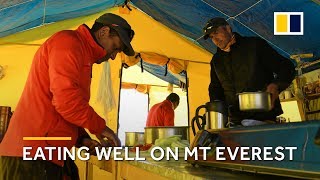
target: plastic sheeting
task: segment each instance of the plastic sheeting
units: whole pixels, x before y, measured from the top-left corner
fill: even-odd
[[[202,38],[202,28],[209,19],[217,16],[227,18],[234,31],[238,32],[242,35],[249,36],[259,36],[267,40],[276,50],[287,58],[291,55],[305,53],[314,53],[314,58],[308,60],[315,60],[320,58],[320,37],[318,34],[320,27],[319,15],[320,17],[320,5],[316,1],[306,0],[248,0],[244,1],[238,0],[190,0],[180,1],[182,0],[161,1],[153,0],[147,1],[131,0],[135,5],[150,16],[174,30],[194,40],[195,43],[198,43],[210,52],[215,53],[216,48],[210,40],[206,41]],[[304,35],[300,36],[277,36],[273,35],[274,25],[274,12],[304,12]]]
[[[265,39],[280,53],[286,57],[290,57],[290,55],[305,53],[314,53],[314,58],[308,60],[315,60],[320,58],[320,37],[317,32],[320,28],[320,21],[316,21],[320,15],[320,6],[317,1],[305,0],[248,0],[244,1],[236,0],[227,0],[223,1],[219,0],[184,0],[158,1],[154,0],[144,1],[132,0],[133,4],[158,21],[179,33],[195,43],[200,45],[210,52],[215,53],[216,48],[210,40],[206,41],[202,38],[202,28],[208,19],[216,16],[225,17],[232,27],[234,31],[246,36],[259,36]],[[49,0],[13,0],[0,2],[0,37],[4,36],[35,27],[62,20],[92,14],[124,3],[124,0],[94,0],[90,1],[80,0],[59,1]],[[304,12],[304,35],[300,36],[277,36],[273,35],[274,24],[273,26],[273,12]],[[164,67],[155,69],[152,74],[159,76],[159,71],[163,71]],[[167,81],[174,84],[179,84],[177,80],[172,79]],[[168,79],[169,76],[160,78],[164,79]],[[148,71],[152,72],[150,67]]]
[[[173,74],[169,71],[168,70],[166,75],[166,66],[164,66],[154,65],[143,61],[142,66],[140,61],[137,65],[143,68],[143,70],[145,70],[155,76],[165,81],[175,85],[180,86],[180,81],[185,82],[186,80],[186,76],[185,72],[180,73],[179,76]]]
[[[96,97],[97,102],[101,104],[104,110],[105,115],[106,114],[112,111],[116,106],[116,104],[113,90],[112,85],[111,72],[110,65],[109,61],[107,61],[103,63],[103,69],[101,75],[98,89],[97,98]]]
[[[248,0],[244,1],[238,0],[183,0],[185,1],[177,0],[164,1],[152,0],[146,1],[132,0],[133,4],[152,17],[170,28],[178,32],[202,46],[210,52],[215,53],[216,48],[210,41],[206,41],[201,38],[202,34],[202,28],[208,19],[218,16],[227,18],[233,29],[243,35],[248,35],[259,36],[265,39],[283,55],[287,57],[291,55],[305,53],[314,53],[314,58],[308,60],[320,59],[320,37],[317,32],[320,28],[320,21],[318,20],[320,15],[320,2],[317,0]],[[0,37],[48,23],[90,14],[118,5],[123,4],[125,0],[94,0],[90,1],[82,0],[62,0],[58,1],[52,0],[13,0],[0,2]],[[273,12],[304,12],[304,35],[300,36],[277,36],[273,35],[274,24],[273,26]]]
[[[124,0],[89,0],[91,1],[83,0],[62,0],[58,1],[54,0],[11,0],[9,1],[0,1],[0,37],[1,37],[45,24],[63,20],[77,17],[92,14],[115,6],[124,3]]]
[[[54,22],[86,15],[92,14],[124,3],[124,0],[93,0],[91,1],[79,0],[59,1],[49,0],[15,0],[9,1],[0,2],[0,37],[1,37],[31,28]],[[164,76],[165,72],[165,67],[151,66],[148,64],[146,64],[146,70],[161,79],[179,86],[179,77],[183,81],[185,81],[185,76],[181,72],[182,76],[176,77],[168,72],[167,76]]]

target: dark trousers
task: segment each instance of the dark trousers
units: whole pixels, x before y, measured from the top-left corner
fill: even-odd
[[[78,180],[80,179],[78,169],[74,161],[68,157],[65,161],[63,171],[64,176],[64,180]]]
[[[20,157],[12,157],[0,156],[0,180],[62,180],[63,170],[63,168],[55,164],[48,161],[41,160],[37,160],[25,161]]]

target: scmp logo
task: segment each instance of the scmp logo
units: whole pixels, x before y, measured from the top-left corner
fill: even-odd
[[[303,12],[274,12],[274,35],[303,35]]]

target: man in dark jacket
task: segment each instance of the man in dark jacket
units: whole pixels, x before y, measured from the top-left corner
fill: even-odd
[[[277,116],[283,113],[279,99],[279,93],[288,87],[294,78],[295,74],[295,69],[293,63],[288,59],[279,54],[264,40],[258,37],[243,37],[237,33],[232,32],[232,29],[225,19],[221,18],[214,18],[209,20],[204,29],[204,39],[210,38],[217,47],[217,51],[214,55],[211,61],[211,82],[209,86],[209,91],[210,101],[219,100],[225,101],[230,108],[231,123],[232,122],[239,125],[242,120],[258,120],[256,124],[265,124],[266,122],[275,121]],[[253,92],[255,91],[265,91],[271,93],[272,110],[268,112],[244,112],[240,111],[237,93],[246,92]]]

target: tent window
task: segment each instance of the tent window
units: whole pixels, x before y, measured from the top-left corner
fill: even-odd
[[[148,94],[146,94],[140,93],[133,89],[121,89],[120,93],[121,93],[120,101],[119,118],[119,125],[118,134],[120,139],[122,143],[122,145],[125,145],[125,132],[144,132],[144,129],[148,112]]]
[[[180,102],[179,105],[175,111],[175,126],[188,126],[189,122],[188,115],[188,107],[187,92],[185,91],[177,85],[173,85],[173,88],[168,88],[169,83],[157,77],[152,74],[147,70],[142,73],[139,65],[135,65],[128,68],[123,68],[122,71],[121,83],[120,98],[119,117],[118,122],[118,134],[121,141],[124,146],[125,142],[125,132],[143,132],[146,124],[148,113],[152,106],[165,100],[170,93],[168,90],[169,89],[178,94],[180,98]],[[173,75],[171,78],[175,78]],[[175,79],[174,81],[180,81]]]

